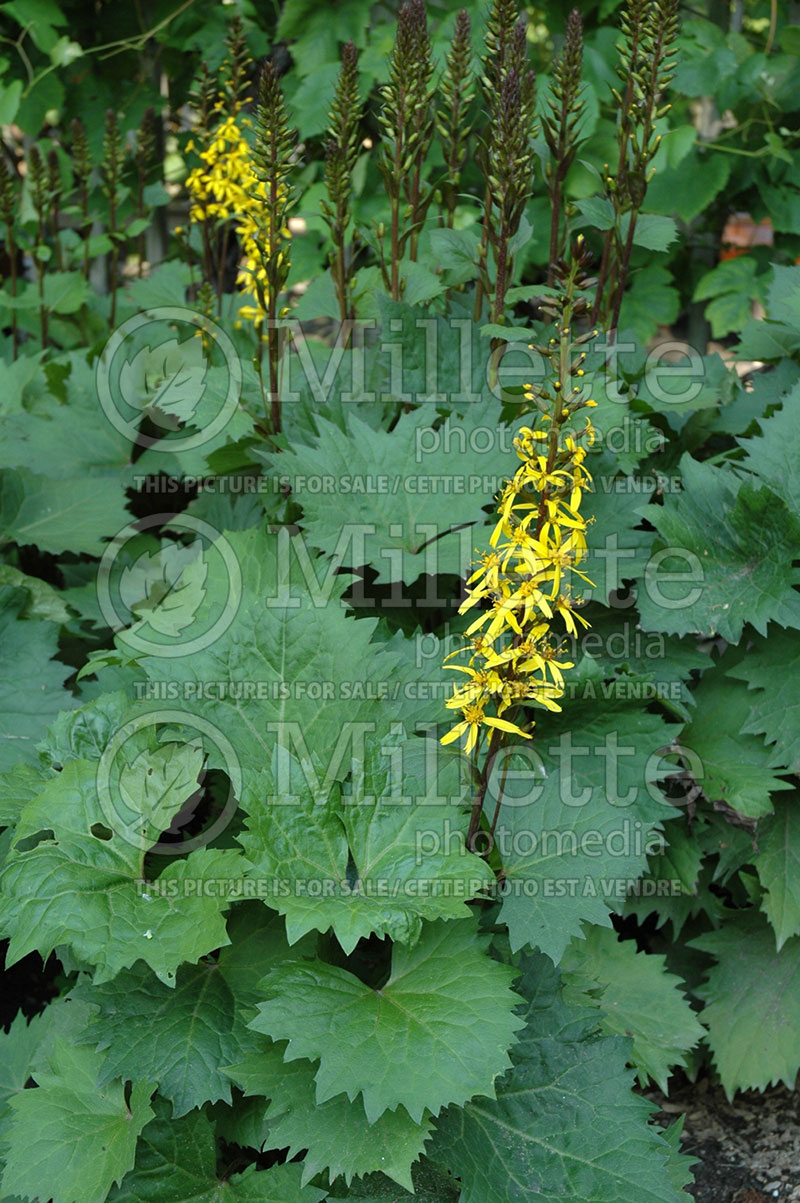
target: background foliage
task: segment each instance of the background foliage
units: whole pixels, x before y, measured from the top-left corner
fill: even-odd
[[[682,1199],[690,1176],[676,1125],[662,1134],[633,1084],[668,1086],[671,1072],[716,1074],[727,1092],[796,1080],[800,946],[797,688],[800,393],[800,67],[793,5],[711,4],[682,12],[676,63],[623,299],[615,356],[588,343],[585,381],[596,401],[585,616],[563,713],[536,712],[536,773],[510,779],[493,851],[484,858],[464,847],[473,783],[453,750],[429,771],[451,678],[441,663],[469,621],[457,613],[468,563],[493,529],[493,482],[512,474],[511,435],[525,419],[526,344],[545,342],[550,216],[545,138],[533,138],[536,164],[501,322],[474,306],[484,183],[472,139],[450,227],[438,221],[436,194],[400,299],[390,297],[379,264],[380,229],[391,215],[378,160],[380,95],[397,29],[398,6],[349,0],[327,5],[105,4],[15,0],[0,6],[0,112],[14,185],[0,369],[1,917],[9,984],[0,1053],[3,1197],[12,1200],[373,1200],[472,1201],[565,1197],[606,1203]],[[202,292],[200,230],[183,232],[199,63],[217,78],[233,14],[240,15],[249,56],[275,64],[300,148],[293,170],[291,259],[283,298],[307,330],[282,352],[283,428],[264,431],[263,352],[237,289],[234,250],[217,296]],[[582,232],[597,260],[615,213],[603,180],[616,153],[618,3],[578,3],[585,27],[581,143],[564,185],[570,235]],[[374,335],[341,351],[332,380],[320,387],[339,308],[329,263],[335,245],[324,217],[326,132],[343,42],[356,43],[363,114],[352,185],[353,303]],[[167,306],[211,313],[241,362],[241,401],[224,429],[201,438],[227,387],[224,347],[199,338],[130,342],[121,386],[134,408],[139,442],[98,415],[97,369],[112,326]],[[525,9],[541,117],[565,26],[562,5]],[[55,231],[38,223],[29,152],[38,146],[63,209]],[[430,2],[428,16],[437,79],[455,26],[456,4]],[[83,121],[89,145],[88,224],[75,195],[73,118]],[[159,115],[142,191],[135,161],[148,106]],[[117,186],[108,177],[108,108],[117,114],[123,151]],[[111,822],[101,789],[111,747],[113,788],[128,808]],[[197,682],[254,682],[247,699],[195,689]],[[379,476],[403,485],[376,498],[344,482]],[[485,52],[484,6],[468,5],[474,54]],[[647,357],[661,335],[680,343],[677,365]],[[500,389],[484,371],[498,343],[507,346]],[[356,727],[365,734],[351,757],[330,754]],[[436,185],[444,162],[434,142],[423,178]],[[436,331],[435,386],[421,327]],[[462,492],[421,481],[486,480]],[[347,884],[338,894],[315,894],[317,879]],[[693,387],[686,389],[685,347],[695,348]],[[124,270],[108,289],[112,253]],[[564,762],[564,743],[589,752]]]

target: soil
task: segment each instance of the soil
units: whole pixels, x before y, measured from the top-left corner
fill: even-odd
[[[800,1091],[790,1091],[783,1086],[771,1088],[762,1093],[752,1091],[738,1093],[730,1103],[721,1088],[702,1078],[693,1084],[684,1079],[676,1081],[668,1097],[653,1089],[644,1092],[660,1109],[656,1117],[663,1125],[672,1123],[681,1115],[685,1115],[681,1147],[683,1152],[697,1159],[693,1171],[696,1183],[687,1189],[698,1203],[800,1203]]]

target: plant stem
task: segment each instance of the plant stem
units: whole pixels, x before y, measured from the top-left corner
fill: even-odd
[[[10,263],[10,282],[12,299],[17,297],[17,274],[16,247],[13,221],[9,221],[6,226],[6,238],[7,252]],[[12,311],[12,359],[16,361],[18,352],[18,321],[16,307]]]

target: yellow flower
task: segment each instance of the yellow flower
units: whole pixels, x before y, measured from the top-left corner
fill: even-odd
[[[498,718],[484,715],[483,706],[479,704],[465,706],[463,712],[464,718],[442,738],[441,743],[448,744],[467,734],[465,751],[468,755],[472,751],[477,742],[481,726],[502,730],[519,735],[524,738],[531,738],[531,736],[513,723]]]
[[[250,126],[249,119],[240,115],[241,103],[237,103],[209,133],[205,145],[198,153],[202,166],[193,169],[186,178],[186,185],[190,200],[189,218],[196,223],[232,223],[242,249],[242,256],[237,275],[237,284],[250,300],[240,308],[241,316],[259,327],[267,315],[263,303],[264,277],[258,239],[262,237],[258,220],[260,208],[266,197],[265,183],[256,176],[250,148],[243,131]],[[214,111],[221,114],[229,106],[225,96],[220,96],[214,104]],[[186,149],[195,149],[194,140],[190,140]]]
[[[551,623],[558,617],[572,636],[577,633],[577,624],[590,625],[576,611],[579,600],[573,598],[568,582],[574,576],[592,584],[578,566],[587,554],[587,520],[579,513],[583,496],[592,479],[583,465],[587,450],[577,440],[594,437],[590,423],[577,435],[562,430],[556,441],[544,429],[523,427],[513,443],[522,464],[505,484],[497,500],[498,519],[490,539],[491,550],[481,554],[467,582],[467,596],[459,608],[462,614],[481,606],[466,632],[470,663],[449,666],[469,678],[455,687],[445,706],[462,717],[440,741],[446,745],[464,736],[467,755],[477,747],[482,727],[530,738],[530,731],[501,717],[506,710],[531,703],[557,713],[561,708],[557,700],[564,695],[564,673],[575,665],[561,656],[559,640],[550,637]],[[446,661],[464,653],[464,649],[446,656]]]

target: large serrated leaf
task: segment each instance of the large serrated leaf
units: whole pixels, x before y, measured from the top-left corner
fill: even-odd
[[[270,999],[259,1006],[259,1017],[249,1025],[277,1040],[288,1039],[287,1057],[321,1060],[316,1077],[318,1102],[322,1103],[344,1091],[351,1100],[361,1093],[368,1122],[374,1122],[386,1111],[403,1105],[417,1124],[428,1110],[435,1113],[449,1102],[460,1102],[477,1094],[493,1096],[495,1079],[509,1065],[507,1051],[521,1022],[511,1011],[517,998],[509,988],[515,972],[487,958],[472,921],[428,924],[414,948],[395,946],[390,979],[380,990],[374,990],[345,970],[322,962],[287,965],[273,971],[263,982]]]
[[[740,666],[729,669],[730,652],[723,662],[705,674],[694,692],[696,705],[692,720],[681,735],[681,744],[691,755],[687,762],[698,784],[711,802],[723,802],[742,815],[753,818],[771,813],[771,794],[790,789],[790,785],[780,779],[770,767],[771,749],[757,736],[745,733],[750,710],[750,696],[743,685],[730,679]]]
[[[431,1154],[462,1180],[461,1203],[522,1203],[532,1199],[568,1199],[575,1203],[676,1203],[689,1197],[674,1183],[688,1180],[688,1160],[682,1157],[676,1165],[674,1149],[647,1121],[651,1106],[630,1091],[632,1074],[625,1067],[629,1045],[623,1039],[596,1035],[596,1013],[566,1005],[560,996],[558,974],[543,955],[525,958],[521,992],[528,1001],[525,1028],[512,1055],[513,1067],[497,1085],[497,1100],[475,1099],[462,1108],[450,1108],[438,1118]]]
[[[226,1069],[233,1081],[249,1096],[263,1096],[265,1100],[265,1121],[269,1126],[268,1147],[289,1148],[291,1157],[306,1151],[303,1163],[303,1182],[327,1169],[331,1181],[341,1176],[349,1184],[354,1177],[380,1170],[403,1186],[412,1189],[411,1166],[420,1156],[431,1129],[430,1117],[426,1115],[419,1124],[413,1121],[404,1107],[386,1111],[372,1124],[368,1123],[361,1100],[350,1101],[343,1092],[320,1104],[315,1101],[315,1065],[304,1059],[284,1062],[285,1046],[261,1042],[257,1050],[240,1063]]]
[[[54,658],[58,650],[58,627],[51,622],[37,619],[21,620],[18,616],[26,604],[26,594],[22,589],[0,584],[0,661],[2,668],[0,679],[0,770],[9,769],[20,761],[31,763],[36,759],[35,746],[44,733],[48,720],[75,703],[63,685],[72,670]]]
[[[38,842],[27,850],[18,845],[9,855],[0,878],[0,914],[4,931],[11,936],[7,962],[11,964],[36,948],[44,957],[59,944],[67,944],[79,959],[96,967],[95,982],[106,981],[141,957],[167,985],[173,985],[177,968],[183,961],[194,962],[207,952],[228,942],[222,912],[229,903],[222,890],[204,890],[203,882],[235,876],[240,863],[239,852],[199,849],[161,871],[156,891],[149,895],[144,874],[144,852],[118,832],[109,832],[97,792],[97,763],[72,759],[21,812],[17,838],[37,837]]]
[[[518,746],[509,755],[502,796],[499,787],[504,767],[499,762],[490,779],[485,810],[491,815],[498,795],[502,806],[494,835],[503,865],[502,918],[507,924],[513,950],[528,945],[540,948],[557,964],[572,936],[580,936],[582,920],[608,926],[610,910],[619,910],[645,868],[648,854],[662,847],[657,833],[662,822],[672,814],[654,783],[663,751],[677,729],[626,701],[612,701],[599,708],[595,699],[567,703],[561,715],[547,716],[530,747]]]
[[[763,634],[770,619],[783,626],[800,627],[800,595],[793,587],[800,582],[800,572],[791,564],[800,540],[800,523],[781,500],[766,487],[757,488],[736,476],[730,469],[699,463],[686,454],[680,463],[685,492],[666,498],[664,506],[649,505],[641,511],[657,528],[661,539],[655,543],[656,559],[651,560],[645,579],[638,591],[637,602],[644,628],[682,635],[695,631],[706,635],[717,634],[736,644],[748,622]]]
[[[595,1002],[603,1018],[603,1027],[606,1032],[632,1037],[631,1061],[637,1070],[640,1082],[646,1086],[649,1076],[666,1092],[671,1068],[686,1065],[686,1054],[702,1039],[704,1032],[682,992],[679,979],[667,971],[665,956],[638,952],[634,941],[620,941],[615,931],[593,927],[581,941],[573,940],[561,965],[566,984],[588,991],[599,986],[601,990]]]
[[[766,763],[772,768],[784,768],[793,773],[800,771],[800,632],[771,629],[766,640],[757,641],[744,659],[728,671],[728,675],[749,684],[749,715],[741,728],[743,733],[763,736],[769,745]]]
[[[779,952],[788,939],[800,935],[800,797],[796,791],[790,799],[775,799],[775,813],[764,820],[758,827],[758,855],[753,858],[759,879],[766,892],[761,906],[774,929]]]
[[[225,536],[242,570],[242,598],[226,629],[197,656],[148,657],[140,661],[149,678],[181,701],[188,714],[200,716],[226,735],[234,746],[243,771],[242,803],[247,811],[285,801],[287,795],[326,797],[333,784],[349,775],[359,741],[367,737],[379,744],[402,724],[408,732],[440,720],[446,671],[414,663],[415,643],[398,635],[386,644],[375,639],[377,619],[352,619],[342,600],[348,579],[336,574],[336,563],[315,558],[301,533],[244,530]],[[210,563],[206,592],[195,618],[202,631],[225,609],[229,585],[222,560],[216,557]],[[303,767],[298,782],[280,779],[281,764],[288,763],[288,753]],[[217,750],[209,748],[209,767],[227,769]],[[198,682],[212,682],[212,689],[198,689]],[[124,633],[117,640],[125,647]]]
[[[428,767],[441,757],[439,745],[419,739],[392,744],[368,742],[365,762],[356,768],[349,793],[334,792],[325,804],[308,797],[292,805],[254,807],[240,841],[251,864],[248,875],[268,888],[264,899],[286,916],[288,934],[292,942],[314,928],[324,931],[331,927],[345,952],[351,952],[359,940],[373,933],[412,943],[418,938],[424,919],[465,917],[464,903],[495,880],[485,862],[466,849],[465,789],[449,759],[450,773],[428,779]]]
[[[800,1053],[796,1033],[800,1027],[800,937],[791,938],[777,952],[775,933],[760,913],[738,912],[718,931],[709,932],[690,941],[690,945],[713,955],[717,963],[709,970],[705,984],[695,989],[705,1004],[700,1017],[708,1032],[708,1040],[722,1084],[729,1099],[739,1089],[762,1089],[781,1081],[792,1090],[800,1064]]]
[[[402,415],[393,431],[376,431],[354,414],[349,416],[346,433],[325,419],[318,419],[319,438],[313,447],[300,446],[275,458],[274,467],[287,482],[309,521],[309,541],[329,555],[344,554],[347,567],[358,568],[367,563],[376,570],[378,583],[401,581],[411,584],[421,574],[460,574],[472,557],[477,538],[475,530],[458,528],[484,525],[483,509],[508,475],[513,431],[500,427],[497,401],[470,406],[461,420],[448,419],[438,430],[434,428],[438,416],[434,404]],[[339,554],[343,534],[349,530],[358,541]]]
[[[201,1111],[195,1111],[179,1120],[168,1120],[162,1106],[143,1132],[138,1145],[135,1165],[122,1184],[108,1196],[108,1203],[271,1203],[320,1203],[325,1197],[325,1191],[301,1184],[301,1166],[295,1163],[279,1165],[260,1171],[250,1164],[244,1172],[220,1178],[217,1172],[214,1131],[206,1116]]]
[[[231,1101],[230,1080],[220,1071],[223,1065],[242,1056],[253,1041],[252,1034],[235,1020],[233,995],[217,965],[203,962],[178,969],[174,988],[167,987],[142,966],[121,972],[112,982],[93,986],[83,997],[100,1008],[81,1040],[92,1044],[104,1058],[98,1082],[101,1086],[118,1077],[156,1082],[162,1097],[171,1100],[176,1118],[208,1101]]]
[[[67,550],[94,556],[102,555],[105,542],[129,522],[130,515],[125,508],[125,498],[118,482],[109,476],[91,477],[87,475],[55,480],[20,469],[0,472],[0,510],[2,517],[0,528],[0,541],[12,541],[21,545],[35,545],[45,552],[57,554]]]
[[[101,1058],[91,1049],[75,1049],[63,1040],[56,1041],[47,1069],[36,1072],[37,1090],[25,1090],[9,1100],[13,1115],[6,1132],[6,1167],[2,1181],[3,1191],[28,1197],[51,1199],[53,1203],[104,1203],[113,1184],[119,1181],[133,1165],[138,1135],[154,1113],[149,1104],[152,1087],[141,1081],[133,1087],[128,1101],[120,1080],[100,1087],[96,1082]]]

